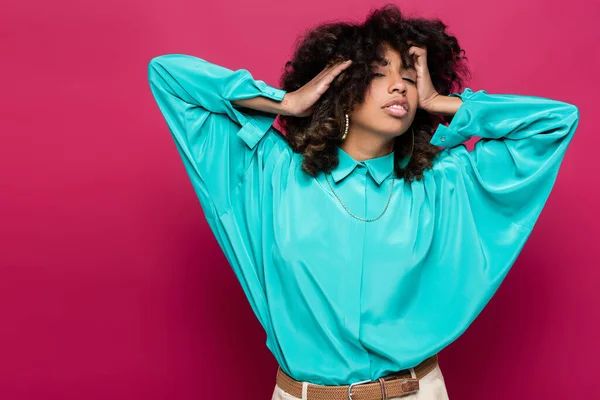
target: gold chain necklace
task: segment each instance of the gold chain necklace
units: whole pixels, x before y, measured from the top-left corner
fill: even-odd
[[[395,180],[392,176],[392,181],[390,193],[385,207],[381,214],[375,218],[367,219],[359,217],[352,213],[346,206],[337,194],[334,189],[328,178],[326,172],[325,177],[333,193],[338,200],[342,205],[345,210],[353,217],[362,221],[367,222],[371,222],[381,218],[388,208],[390,201],[392,196]]]

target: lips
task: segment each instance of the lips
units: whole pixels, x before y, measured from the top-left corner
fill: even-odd
[[[408,103],[406,99],[405,98],[397,97],[393,99],[392,99],[383,105],[385,106],[381,107],[384,108],[396,105],[401,106],[406,110],[408,110]]]
[[[382,107],[385,112],[393,116],[403,116],[407,114],[408,110],[408,104],[405,98],[396,98],[389,101]]]
[[[396,97],[386,103],[382,108],[386,113],[395,117],[401,117],[408,114],[408,103],[405,98],[401,97]]]
[[[384,112],[388,113],[390,115],[397,117],[401,117],[407,114],[408,112],[406,109],[400,106],[389,106],[383,108]]]

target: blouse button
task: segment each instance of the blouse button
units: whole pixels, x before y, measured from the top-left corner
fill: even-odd
[[[444,142],[446,141],[446,138],[445,137],[441,137],[441,141]]]

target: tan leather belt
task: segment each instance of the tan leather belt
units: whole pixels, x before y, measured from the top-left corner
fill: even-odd
[[[357,382],[350,385],[336,386],[326,386],[309,384],[307,390],[307,400],[386,400],[390,398],[404,396],[415,393],[419,390],[419,380],[433,370],[438,364],[438,356],[435,354],[414,367],[417,378],[412,378],[409,368],[380,378],[376,381],[369,381]],[[295,397],[302,398],[302,383],[290,377],[280,367],[277,371],[277,385],[286,392]]]
[[[386,400],[390,398],[405,396],[419,391],[419,380],[433,370],[438,364],[438,356],[435,354],[414,367],[417,378],[412,378],[410,370],[406,369],[378,379],[377,381],[363,381],[341,386],[325,386],[313,384],[309,384],[307,388],[307,400]],[[276,381],[278,386],[283,390],[293,396],[298,398],[302,398],[302,382],[295,380],[278,368]]]

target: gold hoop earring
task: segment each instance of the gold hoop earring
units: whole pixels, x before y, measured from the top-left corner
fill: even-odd
[[[345,114],[345,131],[341,139],[341,140],[345,140],[347,136],[349,127],[349,118],[348,114]]]
[[[408,164],[412,156],[412,155],[414,148],[415,137],[414,134],[414,129],[411,127],[412,136],[411,149],[408,155],[404,157],[403,158],[399,163],[400,168],[405,168]]]

